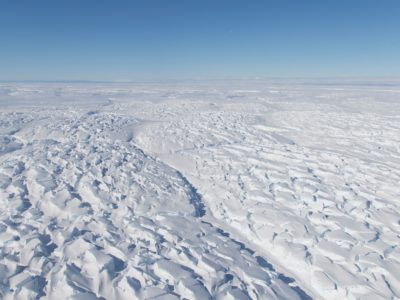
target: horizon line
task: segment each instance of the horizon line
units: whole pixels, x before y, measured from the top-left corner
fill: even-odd
[[[114,80],[101,80],[79,79],[0,79],[0,83],[86,83],[90,84],[103,83],[141,83],[162,82],[197,81],[216,81],[236,80],[240,81],[265,80],[396,80],[400,80],[400,76],[246,76],[242,77],[236,76],[218,76],[214,77],[198,77],[170,78],[155,78],[133,79],[122,80],[118,79]]]

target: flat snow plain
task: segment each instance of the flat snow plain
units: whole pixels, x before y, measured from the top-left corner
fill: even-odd
[[[234,80],[150,83],[0,83],[0,299],[356,299],[400,299],[400,81],[289,81]]]

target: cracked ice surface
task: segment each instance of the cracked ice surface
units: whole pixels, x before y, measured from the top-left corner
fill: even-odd
[[[119,298],[258,299],[387,299],[400,297],[400,186],[400,82],[281,82],[252,81],[119,84],[1,84],[0,89],[0,293],[4,299],[68,298],[73,299]]]

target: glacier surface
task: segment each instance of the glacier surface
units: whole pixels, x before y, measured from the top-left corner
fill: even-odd
[[[0,299],[353,299],[399,299],[400,293],[400,81],[348,81],[219,80],[200,81],[124,83],[0,83]]]

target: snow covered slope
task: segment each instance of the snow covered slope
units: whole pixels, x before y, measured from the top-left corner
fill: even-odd
[[[400,86],[397,82],[270,82],[252,81],[181,82],[132,84],[0,84],[0,296],[5,299],[63,298],[68,299],[130,299],[134,298],[191,299],[387,299],[400,297]]]

